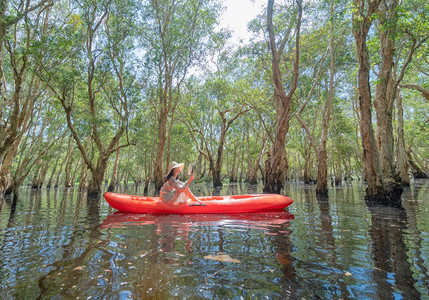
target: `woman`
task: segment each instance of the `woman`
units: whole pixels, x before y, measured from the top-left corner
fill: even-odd
[[[193,173],[190,174],[190,178],[184,183],[177,179],[179,175],[182,171],[184,167],[183,163],[172,162],[169,167],[168,176],[167,174],[165,182],[160,191],[160,199],[166,204],[172,206],[182,206],[186,204],[189,199],[193,201],[199,202],[192,193],[189,189],[189,185],[194,178]]]

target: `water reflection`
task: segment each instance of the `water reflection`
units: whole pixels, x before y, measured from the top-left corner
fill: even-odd
[[[371,214],[371,226],[369,233],[372,240],[372,254],[374,262],[374,269],[371,274],[377,288],[376,295],[381,299],[394,299],[398,296],[393,292],[397,291],[402,298],[419,299],[421,295],[415,287],[416,281],[411,270],[411,265],[408,261],[408,254],[409,250],[404,240],[404,232],[407,228],[407,216],[406,211],[402,208],[375,206],[368,204],[368,208]]]
[[[325,244],[319,248],[326,249],[326,257],[323,259],[330,262],[332,266],[339,270],[344,269],[338,261],[337,248],[335,239],[334,234],[334,228],[332,222],[332,218],[330,212],[329,198],[324,196],[317,195],[316,197],[319,205],[320,215],[320,219],[322,231],[322,240]],[[347,288],[347,284],[342,280],[338,280],[339,295],[343,299],[347,299],[351,296]],[[336,199],[343,199],[343,190],[338,191]]]
[[[286,186],[285,192],[296,201],[285,211],[256,214],[218,215],[150,215],[117,213],[100,197],[94,199],[72,189],[58,189],[35,191],[23,189],[18,200],[7,199],[0,202],[0,299],[27,299],[90,298],[97,299],[138,298],[194,298],[235,299],[242,298],[303,299],[397,298],[416,299],[429,297],[429,233],[429,202],[427,180],[411,184],[403,193],[403,209],[368,206],[363,202],[365,187],[357,183],[336,187],[329,191],[329,198],[316,197],[314,186],[294,183]],[[193,189],[197,195],[260,193],[261,186],[233,184],[227,185],[216,191],[205,185],[194,185]],[[143,194],[143,188],[129,185],[128,190],[135,194]]]

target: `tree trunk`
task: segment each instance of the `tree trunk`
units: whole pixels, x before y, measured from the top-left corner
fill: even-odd
[[[411,154],[411,150],[408,150],[407,152],[408,162],[410,166],[413,176],[416,179],[424,179],[428,178],[428,174],[426,174],[420,166],[415,163],[413,159]]]
[[[73,186],[72,179],[72,167],[74,159],[73,156],[73,144],[70,144],[68,151],[67,160],[67,162],[65,168],[65,187],[71,187]]]
[[[68,158],[64,157],[61,162],[60,167],[57,174],[54,187],[56,188],[60,186],[59,185],[61,180],[61,175],[63,174],[63,170],[64,164]],[[71,138],[70,136],[69,143],[71,139]]]
[[[218,187],[222,187],[223,183],[222,185],[221,174],[221,170],[219,169],[219,165],[217,163],[213,163],[212,174],[213,185],[215,188]]]
[[[232,164],[231,168],[229,181],[232,183],[236,183],[237,181],[238,166],[237,151],[238,146],[236,145],[234,145],[234,150]]]
[[[330,2],[330,15],[331,19],[330,34],[330,44],[329,48],[330,58],[330,69],[329,92],[328,98],[326,102],[323,114],[322,131],[319,144],[317,156],[317,179],[316,194],[327,196],[328,194],[327,171],[327,152],[326,148],[329,125],[331,117],[331,113],[334,94],[334,87],[335,65],[335,55],[334,42],[335,38],[334,29],[334,1],[332,0]]]
[[[397,134],[398,138],[397,147],[397,162],[396,166],[399,177],[402,185],[409,186],[410,182],[408,171],[407,155],[406,153],[404,133],[404,126],[403,113],[402,100],[399,89],[397,89],[396,103],[397,105]]]
[[[312,164],[311,161],[311,151],[310,147],[311,147],[308,143],[307,149],[305,149],[305,154],[304,171],[303,178],[302,178],[305,184],[309,184],[313,181],[312,180],[310,173],[311,173],[310,168]]]
[[[111,181],[108,187],[108,191],[113,191],[117,184],[118,171],[119,163],[120,151],[119,148],[116,152],[116,157],[115,162],[113,168]]]
[[[366,200],[395,205],[400,203],[400,196],[403,190],[396,189],[391,182],[385,188],[379,152],[377,146],[372,123],[372,114],[371,95],[369,79],[370,69],[369,57],[366,39],[372,23],[372,18],[379,5],[380,0],[369,3],[367,10],[367,15],[365,16],[363,11],[353,13],[353,32],[355,39],[359,64],[358,77],[360,119],[360,127],[363,150],[363,162],[367,181]]]
[[[367,197],[375,197],[384,191],[381,165],[380,161],[372,124],[372,114],[371,95],[369,79],[370,71],[369,57],[366,39],[367,39],[367,35],[372,22],[370,19],[372,14],[378,6],[378,3],[363,21],[360,21],[358,27],[353,30],[355,38],[359,63],[358,78],[359,99],[360,121],[360,127],[362,140],[363,154],[363,162],[365,170],[366,178],[368,184],[367,191]]]
[[[53,184],[54,177],[58,166],[59,159],[55,159],[55,163],[50,176],[49,178],[46,186],[47,188],[51,188]]]
[[[37,189],[41,189],[45,180],[46,175],[49,167],[49,161],[46,161],[44,165],[42,166],[37,183]]]
[[[103,182],[106,169],[107,165],[108,156],[106,157],[105,153],[100,153],[98,158],[97,165],[92,175],[88,188],[88,196],[92,196],[99,195],[102,189]]]
[[[241,158],[239,158],[238,169],[240,173],[239,174],[238,180],[241,184],[243,182],[244,168],[245,155],[246,155],[244,151],[241,151],[240,156],[241,154]]]
[[[78,171],[81,170],[81,165],[80,167],[79,162],[76,162],[71,178],[71,186],[69,187],[74,187],[75,184]]]
[[[257,173],[260,167],[260,162],[263,156],[265,148],[268,138],[267,136],[264,136],[262,140],[262,144],[257,158],[253,166],[252,167],[249,163],[249,170],[248,175],[246,179],[247,182],[252,184],[256,184],[258,182]]]
[[[154,176],[155,190],[158,191],[160,190],[164,182],[165,177],[163,163],[164,165],[164,157],[166,140],[166,136],[167,116],[168,112],[166,112],[162,109],[160,113],[161,114],[158,123],[158,143],[156,157],[155,161]]]
[[[200,152],[198,155],[198,159],[197,160],[195,173],[198,177],[199,178],[203,178],[205,174],[204,175],[203,160],[203,156]]]
[[[326,146],[325,144],[325,148],[320,149],[318,154],[317,167],[317,180],[316,193],[320,195],[325,195],[326,197],[328,193],[327,172],[327,153]]]
[[[31,183],[31,188],[33,189],[37,189],[38,187],[38,181],[40,172],[42,165],[41,165],[42,163],[40,159],[39,158],[36,164],[36,168],[33,175]]]
[[[377,143],[380,155],[381,165],[384,178],[396,179],[394,160],[394,148],[393,127],[392,123],[393,119],[392,115],[394,100],[396,93],[392,76],[394,54],[395,52],[395,43],[394,34],[396,34],[396,10],[397,0],[388,0],[389,7],[386,7],[387,3],[383,3],[379,6],[380,10],[380,27],[384,27],[379,30],[381,49],[381,63],[376,87],[376,91],[374,103],[374,107],[376,111],[377,119]]]
[[[221,129],[221,133],[218,146],[216,160],[213,166],[214,167],[212,171],[213,179],[213,186],[216,187],[220,187],[222,186],[221,173],[223,160],[224,146],[225,139],[227,128],[226,120],[222,114],[221,113],[222,120]]]
[[[85,190],[88,188],[88,170],[87,166],[82,158],[81,165],[80,180],[79,185],[79,189],[80,191]]]

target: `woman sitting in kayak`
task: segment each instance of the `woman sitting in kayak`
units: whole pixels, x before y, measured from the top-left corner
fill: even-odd
[[[181,182],[181,181],[177,179],[180,173],[182,172],[184,165],[183,163],[172,162],[169,167],[169,171],[167,176],[165,182],[160,191],[160,199],[166,204],[172,206],[181,206],[185,205],[188,201],[188,199],[195,202],[199,202],[188,188],[192,180],[194,179],[193,172],[190,174],[190,178],[185,182]]]

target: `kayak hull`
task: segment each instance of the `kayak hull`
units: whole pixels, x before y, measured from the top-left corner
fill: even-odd
[[[196,197],[203,205],[196,205],[188,203],[181,206],[170,206],[165,204],[156,197],[135,196],[108,192],[104,194],[105,201],[112,207],[123,212],[161,214],[192,214],[241,213],[283,209],[293,203],[293,200],[287,196],[275,194],[261,194],[243,195],[221,196]]]

